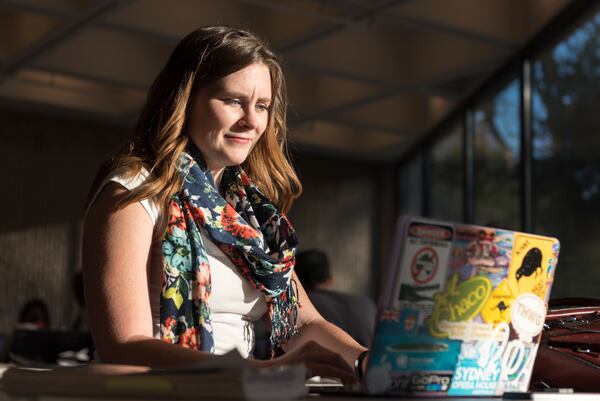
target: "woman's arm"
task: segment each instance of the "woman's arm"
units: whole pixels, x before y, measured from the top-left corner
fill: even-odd
[[[116,210],[115,204],[129,191],[118,184],[110,182],[101,192],[89,211],[85,223],[82,256],[84,275],[84,287],[90,322],[90,326],[98,353],[102,361],[110,363],[137,364],[155,367],[179,366],[197,362],[210,358],[210,354],[172,345],[153,338],[152,319],[148,287],[153,228],[152,220],[139,202],[131,204],[120,210]]]
[[[315,342],[322,347],[331,351],[341,356],[346,365],[345,369],[353,369],[354,363],[359,355],[366,349],[355,341],[352,337],[336,326],[326,321],[319,313],[313,305],[294,271],[294,279],[298,285],[298,293],[300,305],[298,312],[298,324],[299,334],[291,339],[286,343],[284,348],[287,352],[303,346],[311,341]],[[360,319],[359,315],[356,319]]]
[[[152,221],[140,203],[136,202],[120,210],[116,210],[116,204],[128,191],[117,183],[109,183],[102,191],[89,211],[85,222],[82,257],[83,261],[85,297],[89,315],[90,325],[96,347],[102,362],[141,365],[160,368],[176,367],[195,363],[219,356],[170,344],[153,337],[150,297],[148,286],[153,227]],[[339,377],[348,383],[354,380],[351,368],[340,355],[345,355],[349,363],[362,348],[339,329],[323,320],[316,311],[301,288],[301,299],[303,305],[299,312],[302,334],[290,343],[289,352],[283,356],[270,361],[248,360],[249,364],[260,367],[275,366],[291,363],[305,363],[311,372],[315,374]],[[345,345],[339,346],[340,337]]]

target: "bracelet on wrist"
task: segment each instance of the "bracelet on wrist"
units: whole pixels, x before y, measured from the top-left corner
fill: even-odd
[[[356,359],[354,365],[354,371],[357,378],[358,378],[359,382],[362,380],[363,376],[363,367],[362,367],[364,359],[366,358],[368,354],[368,350],[364,350],[366,351],[361,352]]]

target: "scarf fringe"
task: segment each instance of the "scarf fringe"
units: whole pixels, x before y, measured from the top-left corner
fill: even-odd
[[[291,279],[290,284],[287,289],[280,296],[273,298],[269,305],[269,313],[271,318],[272,328],[270,338],[270,348],[272,357],[285,341],[298,334],[297,321],[298,309],[300,306],[299,301],[297,284],[295,280]]]

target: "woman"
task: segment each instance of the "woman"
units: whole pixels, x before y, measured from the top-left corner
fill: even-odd
[[[167,367],[201,361],[236,348],[247,358],[253,344],[251,322],[266,314],[272,327],[271,346],[285,350],[285,354],[267,361],[247,360],[258,367],[304,362],[313,374],[338,377],[347,382],[354,381],[352,366],[365,349],[317,313],[293,273],[296,236],[284,214],[302,189],[285,152],[285,91],[282,71],[274,54],[251,33],[222,26],[201,28],[182,40],[151,87],[132,142],[101,170],[94,186],[85,223],[83,251],[84,282],[91,328],[101,361]]]

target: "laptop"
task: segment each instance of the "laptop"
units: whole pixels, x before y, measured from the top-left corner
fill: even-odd
[[[363,379],[362,390],[369,394],[443,396],[494,396],[509,392],[527,392],[545,318],[547,304],[559,254],[559,240],[552,238],[502,229],[441,221],[412,216],[401,216],[397,223],[393,253],[380,296],[378,317],[371,346],[368,364]]]
[[[9,351],[9,356],[11,361],[18,365],[25,366],[37,366],[58,365],[67,366],[87,363],[91,360],[95,349],[92,338],[90,333],[83,331],[59,329],[34,329],[20,328],[15,331]]]

